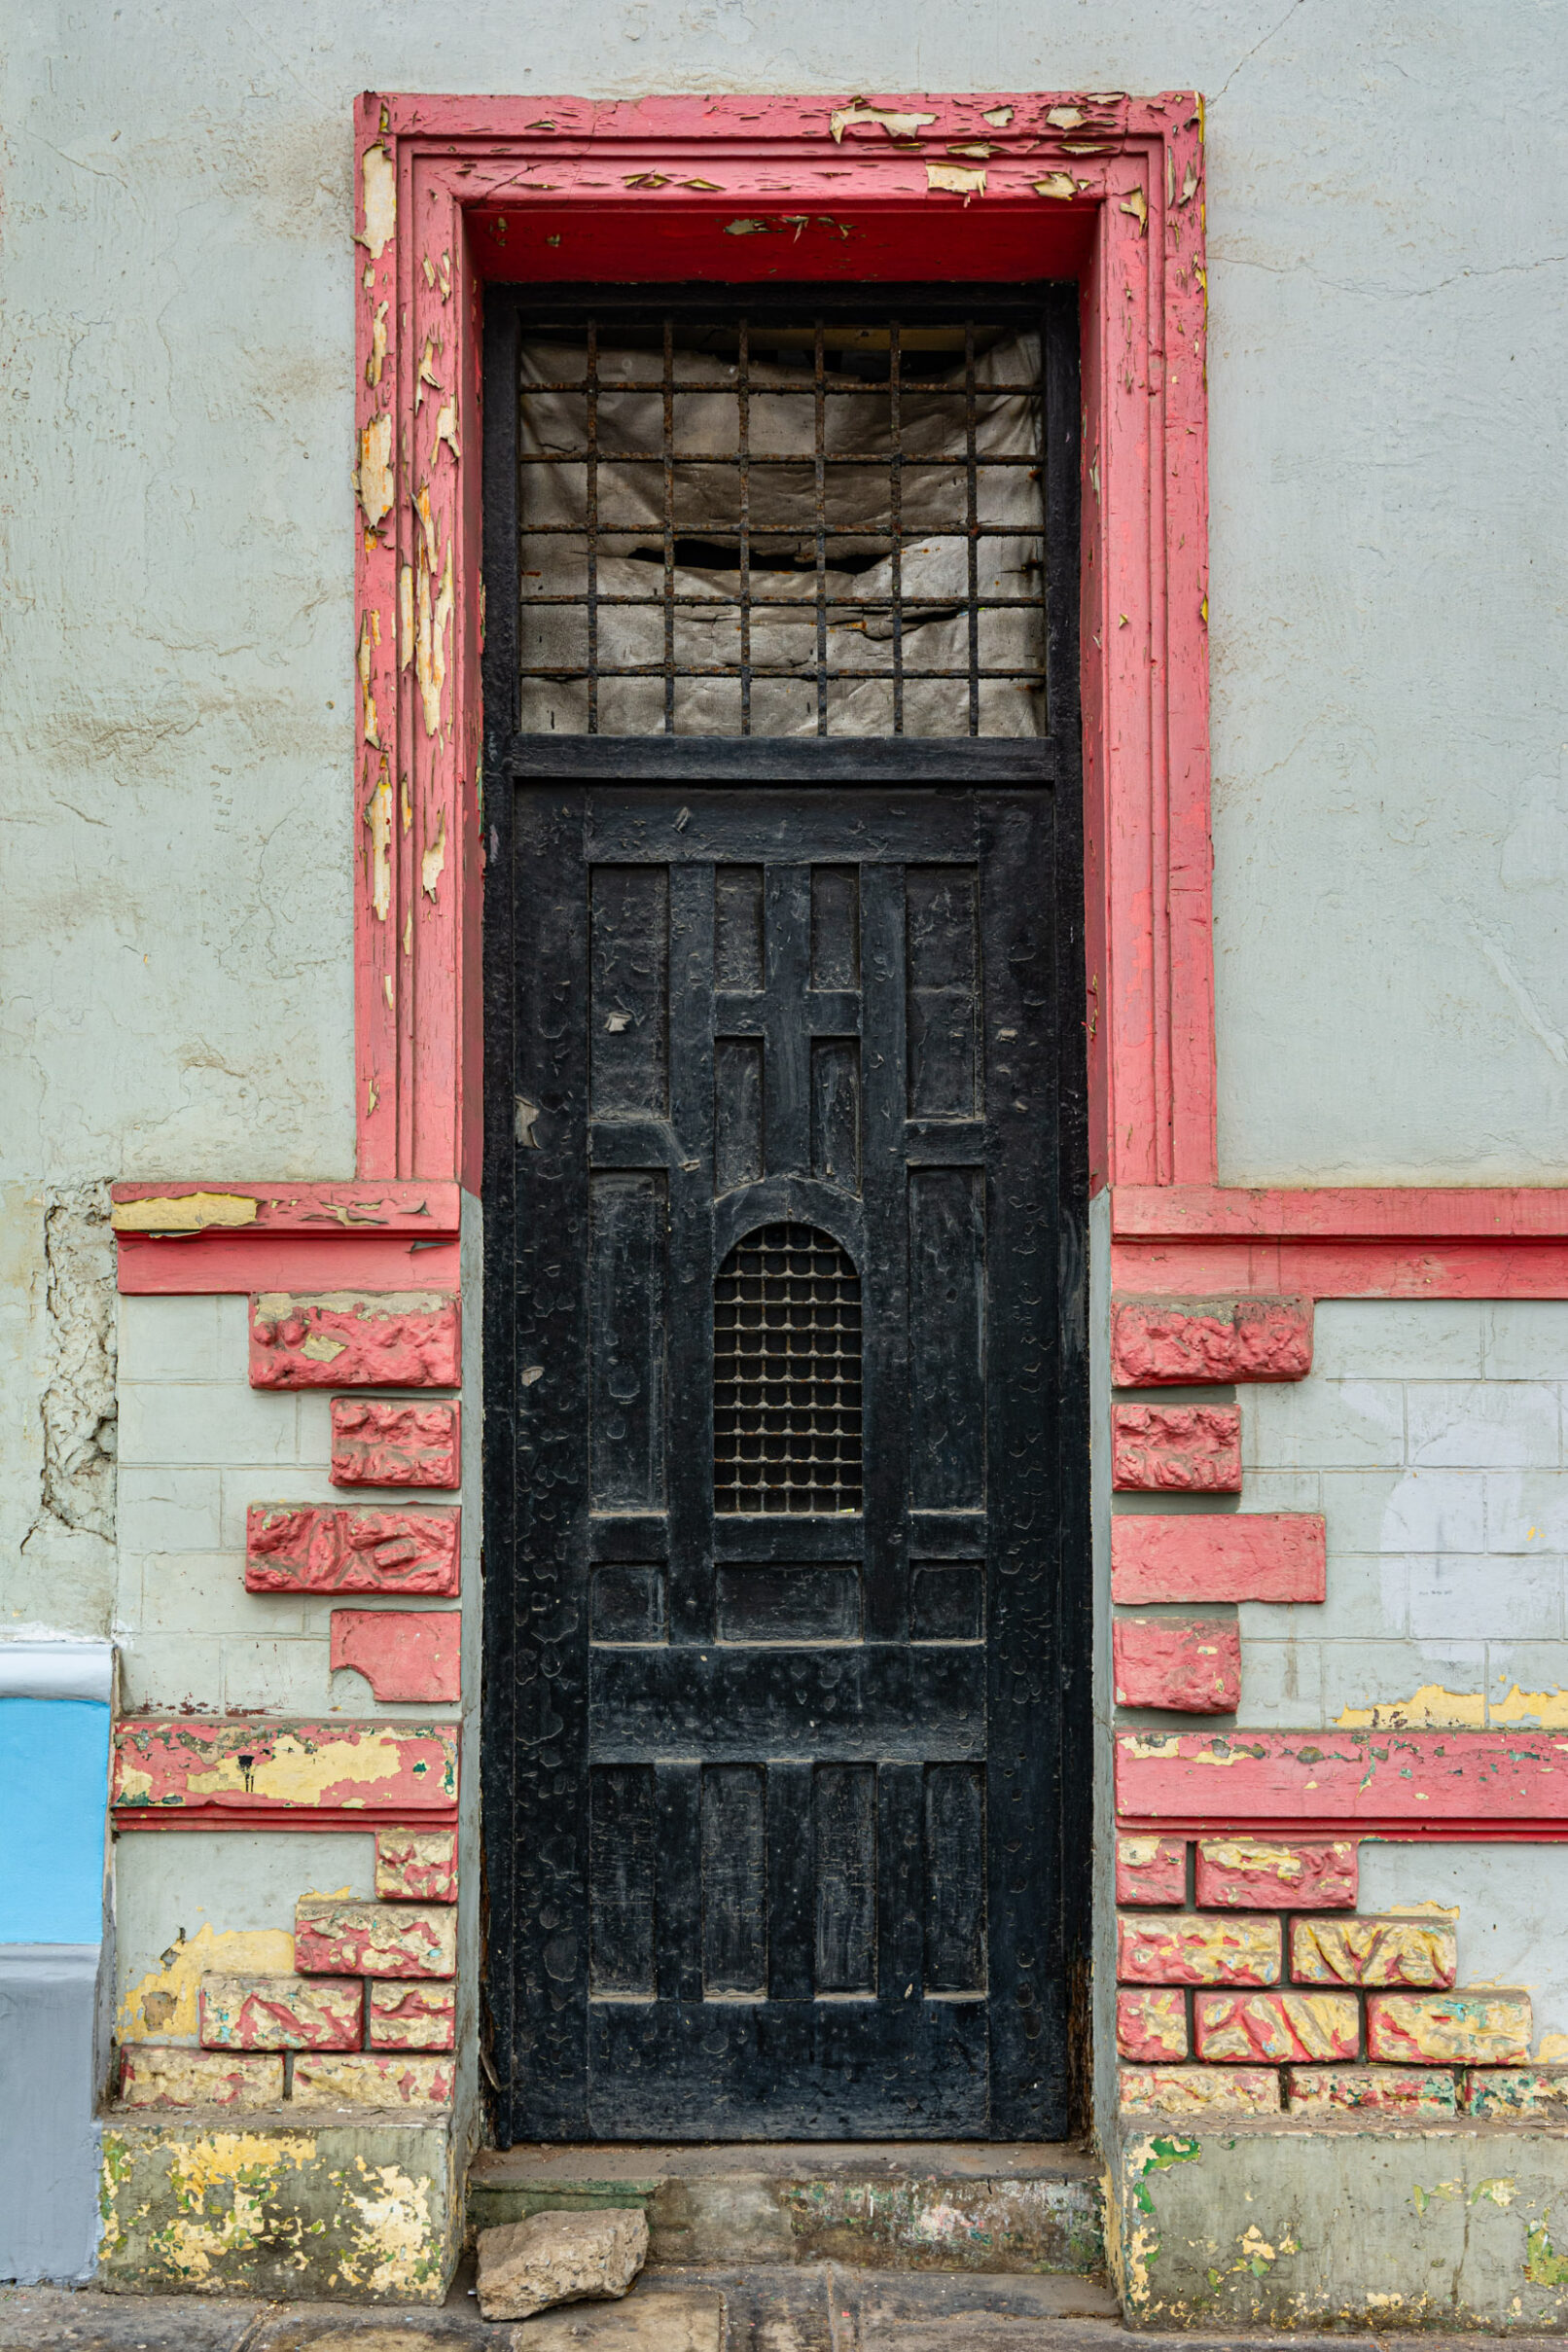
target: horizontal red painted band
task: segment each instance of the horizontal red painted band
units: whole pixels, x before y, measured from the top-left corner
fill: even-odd
[[[1315,1300],[1341,1298],[1568,1299],[1568,1240],[1505,1236],[1433,1241],[1326,1237],[1246,1238],[1221,1234],[1209,1237],[1122,1238],[1112,1244],[1112,1276],[1117,1291],[1150,1296],[1293,1293]]]
[[[222,1229],[195,1238],[118,1237],[118,1288],[122,1294],[177,1296],[282,1292],[297,1293],[434,1289],[456,1291],[461,1276],[458,1241],[410,1239],[359,1230],[330,1234],[244,1235]]]
[[[1112,1190],[1112,1232],[1119,1238],[1396,1238],[1428,1242],[1448,1238],[1568,1239],[1568,1188],[1390,1188],[1252,1189],[1222,1187],[1117,1185]]]
[[[132,1806],[113,1808],[112,1819],[116,1835],[136,1832],[228,1831],[252,1833],[263,1822],[268,1834],[279,1832],[325,1833],[340,1832],[367,1833],[405,1826],[406,1808],[323,1808],[305,1813],[276,1805],[257,1805],[243,1812],[216,1805],[185,1807],[178,1810],[151,1810]],[[421,1831],[456,1827],[458,1809],[453,1805],[421,1812],[418,1823]]]
[[[1427,1834],[1467,1835],[1477,1822],[1537,1835],[1544,1824],[1568,1836],[1568,1738],[1550,1732],[1483,1731],[1326,1732],[1125,1732],[1116,1735],[1116,1805],[1125,1824],[1167,1830],[1175,1823],[1232,1831],[1342,1832],[1349,1826],[1386,1826]]]
[[[118,1229],[127,1226],[129,1215],[146,1215],[168,1203],[168,1221],[146,1229],[185,1232],[188,1215],[199,1219],[197,1230],[253,1236],[330,1231],[454,1237],[459,1231],[461,1194],[456,1182],[312,1183],[122,1182],[110,1187]],[[253,1214],[245,1215],[246,1203],[254,1203]]]

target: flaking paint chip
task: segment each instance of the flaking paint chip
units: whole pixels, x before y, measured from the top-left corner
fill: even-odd
[[[1015,110],[1012,106],[1004,105],[983,112],[981,118],[986,123],[996,128],[1006,128],[1013,122]]]
[[[364,229],[356,237],[374,260],[378,260],[394,233],[396,215],[396,174],[391,159],[384,147],[374,144],[367,149],[362,160],[362,178]]]
[[[841,144],[845,129],[857,126],[882,127],[893,139],[911,139],[923,128],[938,120],[933,113],[898,112],[868,106],[856,101],[846,108],[833,110],[830,119],[830,132],[836,144]]]
[[[984,168],[935,162],[926,164],[928,190],[958,194],[968,197],[976,194],[984,195],[986,185],[986,173]]]
[[[1033,182],[1035,193],[1044,197],[1059,200],[1070,200],[1077,195],[1077,187],[1072,175],[1064,172],[1051,172]]]

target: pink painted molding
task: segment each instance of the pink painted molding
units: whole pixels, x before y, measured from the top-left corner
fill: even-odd
[[[453,1597],[460,1590],[460,1510],[433,1508],[420,1511],[262,1504],[247,1510],[245,1586],[254,1592],[320,1591]]]
[[[1115,1699],[1119,1706],[1160,1708],[1209,1715],[1233,1712],[1239,1703],[1241,1688],[1240,1631],[1233,1621],[1215,1620],[1151,1620],[1127,1618],[1113,1624],[1113,1659]]]
[[[460,1696],[461,1618],[458,1612],[334,1610],[331,1619],[331,1667],[353,1669],[365,1677],[377,1702],[456,1702]]]
[[[1175,1827],[1230,1834],[1381,1832],[1390,1835],[1559,1840],[1568,1836],[1568,1750],[1560,1734],[1510,1730],[1387,1732],[1328,1730],[1315,1733],[1237,1730],[1221,1733],[1144,1731],[1116,1734],[1116,1797],[1123,1829],[1167,1833]]]
[[[1195,1601],[1322,1602],[1326,1592],[1326,1531],[1324,1518],[1313,1514],[1251,1514],[1240,1513],[1122,1514],[1112,1519],[1112,1598],[1122,1604]]]
[[[1116,1491],[1184,1491],[1240,1493],[1242,1485],[1239,1409],[1232,1406],[1114,1404],[1112,1409],[1112,1483]]]
[[[460,1191],[455,1182],[268,1185],[216,1182],[119,1183],[112,1188],[111,1221],[117,1236],[118,1285],[123,1293],[174,1295],[345,1289],[457,1289]]]

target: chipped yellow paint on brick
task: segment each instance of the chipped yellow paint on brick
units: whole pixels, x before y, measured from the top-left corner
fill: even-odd
[[[1456,1939],[1452,1927],[1408,1919],[1369,1917],[1301,1918],[1292,1922],[1292,1976],[1300,1982],[1439,1987],[1452,1982],[1456,1964]]]
[[[287,1976],[294,1970],[293,1934],[289,1929],[216,1930],[206,1922],[190,1941],[176,1941],[163,1957],[163,1963],[129,1987],[119,2009],[117,2035],[120,2042],[169,2041],[184,2037],[194,2040],[198,2030],[197,1997],[202,1973],[216,1969],[232,1974]]]
[[[1528,1726],[1547,1728],[1568,1728],[1568,1691],[1523,1693],[1515,1683],[1505,1699],[1490,1704],[1488,1721],[1494,1726]]]
[[[359,1786],[397,1777],[401,1770],[400,1725],[391,1722],[384,1728],[371,1726],[339,1740],[322,1734],[307,1744],[286,1729],[271,1733],[271,1753],[253,1755],[245,1765],[237,1754],[216,1754],[205,1764],[193,1758],[185,1777],[188,1803],[227,1794],[308,1803],[320,1800],[326,1791],[347,1779]],[[152,1774],[128,1760],[122,1765],[120,1801],[132,1803],[152,1796]],[[347,1801],[363,1803],[363,1797]]]
[[[1144,1838],[1122,1836],[1119,1841],[1119,1859],[1127,1868],[1146,1868],[1158,1858],[1160,1840],[1155,1837]]]
[[[362,158],[362,179],[364,229],[354,240],[363,245],[373,260],[378,260],[395,232],[396,211],[396,179],[395,168],[387,150],[379,145],[371,145]]]
[[[1419,1687],[1408,1699],[1373,1702],[1364,1707],[1345,1706],[1336,1720],[1337,1728],[1381,1729],[1484,1728],[1486,1703],[1482,1693],[1452,1693],[1440,1684]]]
[[[204,1192],[197,1192],[179,1196],[161,1196],[116,1203],[111,1210],[110,1225],[115,1231],[145,1232],[196,1231],[211,1227],[239,1228],[255,1223],[259,1202],[252,1196]]]
[[[356,2247],[344,2265],[345,2281],[374,2295],[390,2295],[425,2284],[428,2275],[431,2227],[429,2186],[389,2165],[372,2168],[361,2158],[355,2161],[366,2186],[359,2190],[348,2189],[347,2200],[359,2217]]]

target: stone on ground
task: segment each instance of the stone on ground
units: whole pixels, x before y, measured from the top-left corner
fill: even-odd
[[[485,2320],[520,2320],[560,2302],[624,2297],[647,2256],[649,2239],[646,2219],[638,2208],[540,2213],[525,2221],[479,2232],[478,2300]]]
[[[537,2317],[512,2330],[512,2352],[722,2352],[725,2299],[715,2290],[650,2292],[644,2289],[628,2300],[598,2307],[581,2306]]]

